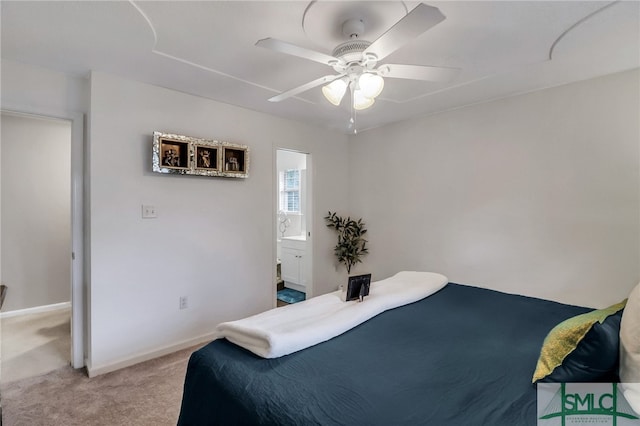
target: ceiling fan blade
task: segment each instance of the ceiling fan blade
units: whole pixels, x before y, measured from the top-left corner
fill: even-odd
[[[327,75],[295,88],[289,90],[273,97],[268,99],[271,102],[279,102],[283,100],[321,85],[327,83],[331,82],[336,79],[343,76],[341,75]]]
[[[460,71],[458,68],[453,68],[426,66],[395,64],[384,64],[377,69],[379,75],[385,77],[406,79],[432,81],[437,82],[446,82],[450,81],[457,76]]]
[[[366,49],[363,54],[371,53],[375,55],[379,61],[395,51],[437,24],[443,21],[445,17],[438,8],[421,3],[383,34]]]
[[[279,52],[318,62],[327,65],[331,65],[338,62],[338,59],[332,56],[298,46],[279,40],[271,38],[266,38],[258,41],[255,45]]]

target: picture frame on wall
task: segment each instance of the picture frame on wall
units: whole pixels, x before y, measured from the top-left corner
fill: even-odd
[[[214,177],[248,178],[249,174],[249,146],[214,140],[160,132],[156,131],[153,133],[152,172],[167,174],[196,175]]]
[[[237,174],[246,174],[248,157],[247,148],[231,145],[225,145],[222,150],[222,154],[224,169],[224,173]]]
[[[189,146],[188,142],[170,139],[166,138],[167,139],[161,139],[160,144],[160,162],[163,167],[171,169],[184,170],[188,170],[190,166],[190,159]]]
[[[219,164],[220,164],[219,157],[219,151],[220,151],[218,146],[213,146],[199,143],[201,144],[194,144],[195,170],[216,171],[220,171]]]

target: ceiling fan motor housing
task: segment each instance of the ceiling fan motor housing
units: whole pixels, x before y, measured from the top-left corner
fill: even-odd
[[[274,103],[324,84],[323,92],[329,101],[337,105],[344,94],[344,90],[350,86],[354,93],[369,93],[364,97],[372,101],[365,108],[371,105],[374,99],[380,92],[384,85],[383,77],[432,81],[446,81],[458,69],[413,65],[386,64],[376,69],[378,63],[410,41],[445,19],[444,15],[435,7],[420,3],[373,42],[362,40],[365,24],[364,19],[350,19],[343,22],[342,29],[343,35],[349,39],[333,49],[332,56],[271,38],[259,40],[256,44],[279,52],[307,59],[330,66],[336,71],[338,75],[327,75],[268,99]],[[335,89],[337,104],[324,92]],[[335,27],[331,30],[332,40],[335,35]],[[325,4],[330,2],[317,2]]]
[[[346,42],[339,45],[333,50],[332,55],[340,60],[342,62],[336,67],[333,68],[340,72],[344,67],[354,63],[363,64],[364,60],[363,53],[372,43],[368,41],[355,39]],[[373,58],[368,58],[369,62],[373,62],[369,66],[375,65],[375,61],[372,61]]]

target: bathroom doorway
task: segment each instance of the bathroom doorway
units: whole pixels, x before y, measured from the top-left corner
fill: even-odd
[[[311,241],[312,213],[311,155],[304,153],[282,149],[276,149],[276,175],[277,185],[275,221],[276,233],[276,306],[282,306],[299,302],[311,297],[312,291],[312,246]]]

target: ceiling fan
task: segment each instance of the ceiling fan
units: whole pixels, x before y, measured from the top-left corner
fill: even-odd
[[[347,89],[350,89],[353,110],[361,110],[372,106],[384,86],[384,77],[428,81],[450,81],[460,69],[440,67],[398,64],[379,64],[383,59],[437,24],[443,21],[445,17],[438,8],[421,3],[372,43],[361,39],[365,24],[361,19],[349,19],[343,23],[342,31],[350,40],[337,46],[330,55],[315,51],[272,38],[266,38],[258,41],[256,45],[264,48],[318,62],[332,67],[337,74],[326,75],[268,99],[272,102],[278,102],[324,84],[322,89],[324,96],[334,105],[339,106]]]

